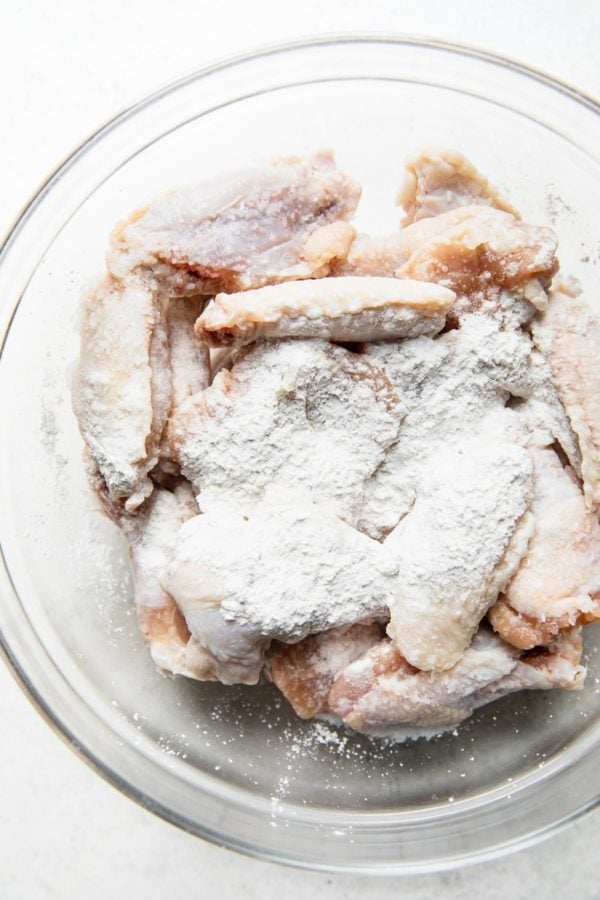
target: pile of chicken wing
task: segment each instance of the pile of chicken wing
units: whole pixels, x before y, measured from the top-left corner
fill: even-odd
[[[88,478],[105,511],[129,540],[138,622],[157,666],[165,673],[231,684],[273,681],[303,719],[321,715],[375,735],[406,728],[429,734],[453,728],[480,706],[515,690],[582,687],[582,627],[600,617],[600,317],[558,272],[557,239],[551,228],[527,224],[467,160],[455,151],[432,151],[410,158],[398,201],[405,214],[398,232],[381,236],[358,233],[351,222],[362,190],[323,150],[309,158],[286,158],[173,192],[132,213],[110,236],[106,273],[83,303],[80,356],[72,400],[84,442]]]

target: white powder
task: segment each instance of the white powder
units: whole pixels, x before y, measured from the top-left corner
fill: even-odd
[[[235,365],[232,371],[222,370],[209,389],[181,406],[170,425],[171,443],[183,473],[197,489],[199,506],[203,512],[234,509],[247,512],[264,497],[266,490],[287,490],[291,486],[300,489],[317,502],[333,502],[342,516],[354,522],[359,514],[365,484],[382,462],[386,452],[397,438],[404,411],[389,380],[365,359],[325,341],[280,341],[252,347]]]
[[[246,513],[215,511],[199,516],[184,525],[179,534],[175,554],[163,577],[163,583],[189,618],[195,606],[218,605],[226,618],[248,625],[257,632],[286,641],[298,640],[307,634],[385,614],[394,594],[397,566],[384,547],[339,519],[331,509],[311,503],[298,494],[278,496],[272,502],[269,498]]]
[[[384,370],[396,388],[406,411],[397,440],[387,453],[384,462],[367,485],[360,526],[374,537],[383,538],[412,505],[422,474],[428,470],[430,455],[444,452],[468,436],[481,430],[483,421],[496,419],[499,430],[503,429],[504,408],[510,392],[524,394],[532,343],[523,332],[499,331],[497,322],[486,316],[470,316],[459,329],[448,332],[435,339],[423,337],[398,343],[369,344],[365,355]]]

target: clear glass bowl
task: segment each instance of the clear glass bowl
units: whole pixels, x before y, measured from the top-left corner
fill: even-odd
[[[86,485],[80,457],[81,442],[70,407],[68,370],[78,351],[76,327],[79,293],[101,271],[107,234],[118,218],[165,189],[258,159],[325,146],[365,185],[359,225],[379,232],[398,227],[394,199],[404,156],[422,144],[442,143],[463,151],[508,192],[530,221],[552,223],[559,233],[563,267],[591,289],[597,281],[600,120],[597,104],[569,88],[511,62],[461,47],[397,38],[341,38],[269,49],[204,70],[146,99],[99,130],[54,173],[24,211],[2,251],[0,270],[0,327],[6,335],[0,362],[0,534],[2,549],[0,624],[5,655],[41,712],[98,771],[141,804],[191,832],[246,853],[308,867],[373,872],[429,871],[508,851],[537,840],[598,803],[600,712],[598,630],[586,634],[587,683],[584,691],[519,694],[481,710],[454,734],[406,745],[387,745],[296,718],[272,688],[229,688],[161,677],[154,669],[135,625],[125,544],[113,526],[99,515]]]

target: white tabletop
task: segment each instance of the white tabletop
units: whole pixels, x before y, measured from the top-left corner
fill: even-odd
[[[76,0],[14,0],[3,8],[0,38],[3,137],[0,146],[0,232],[5,229],[44,176],[90,132],[117,111],[167,81],[218,58],[260,44],[312,34],[338,31],[405,32],[479,45],[541,68],[593,94],[600,93],[600,7],[597,0],[573,0],[569,4],[546,0],[505,0],[495,4],[472,0],[327,0],[306,0],[292,7],[283,0],[261,0],[214,3],[203,0],[103,0],[102,4]],[[397,879],[356,878],[298,871],[250,860],[184,834],[133,804],[89,770],[42,721],[0,662],[0,897],[7,900],[128,898],[146,900],[171,897],[266,898],[403,898],[414,900],[476,898],[517,900],[534,897],[594,900],[600,897],[600,812],[596,812],[545,843],[503,859],[448,873]]]

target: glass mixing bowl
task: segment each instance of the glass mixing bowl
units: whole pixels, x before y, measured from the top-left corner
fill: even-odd
[[[394,199],[404,156],[421,145],[442,143],[463,151],[508,192],[529,221],[553,224],[559,235],[563,268],[591,289],[598,272],[597,205],[600,187],[600,107],[572,89],[514,63],[478,51],[419,40],[383,37],[330,39],[265,50],[201,71],[144,100],[93,135],[49,178],[21,216],[2,251],[0,271],[0,327],[5,336],[0,365],[0,534],[2,550],[0,624],[5,655],[32,699],[68,742],[108,779],[147,808],[195,834],[246,853],[308,867],[373,872],[428,871],[498,854],[539,839],[592,807],[599,800],[600,718],[598,630],[586,630],[587,683],[584,691],[519,694],[482,709],[455,733],[404,745],[387,745],[319,723],[299,721],[271,686],[230,688],[162,677],[154,669],[135,625],[126,548],[116,529],[98,513],[84,478],[79,434],[70,407],[68,371],[78,352],[77,309],[81,291],[101,272],[107,235],[117,219],[165,189],[258,159],[332,146],[340,163],[365,185],[358,226],[378,232],[398,227]]]

